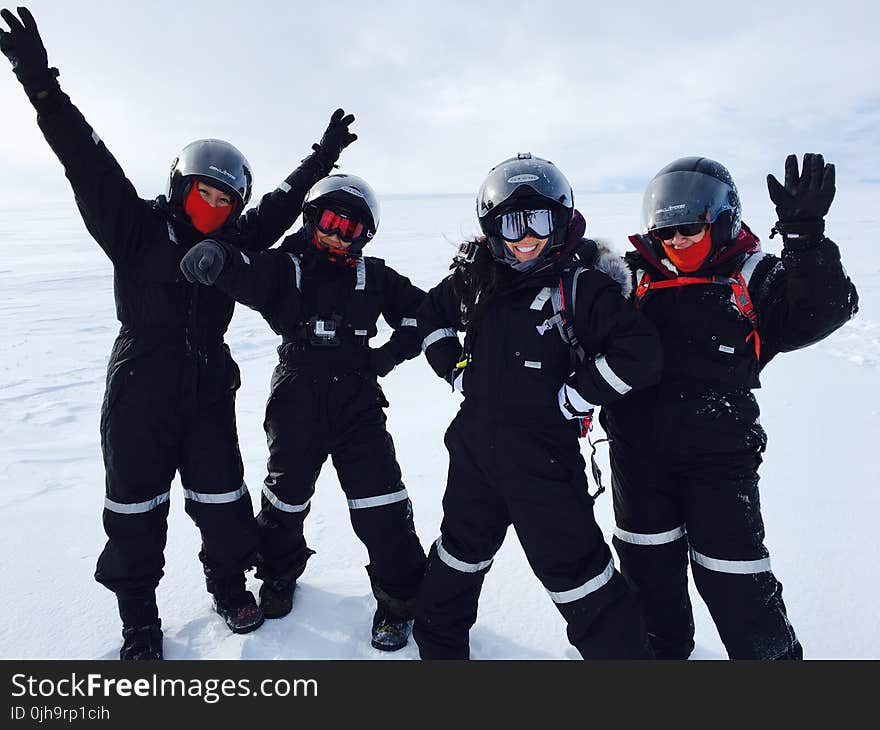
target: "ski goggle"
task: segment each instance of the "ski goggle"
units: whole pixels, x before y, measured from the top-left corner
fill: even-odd
[[[495,227],[500,236],[506,241],[514,243],[524,239],[530,230],[536,238],[548,238],[554,229],[554,219],[552,211],[545,209],[530,210],[512,211],[503,213],[495,219]]]
[[[668,241],[674,238],[676,232],[685,237],[691,237],[702,233],[707,224],[701,220],[696,222],[657,228],[651,231],[651,234],[660,240],[664,241]]]
[[[329,235],[337,234],[341,240],[352,242],[360,237],[363,233],[365,229],[365,225],[358,220],[329,209],[319,210],[315,221],[316,227],[323,233]]]

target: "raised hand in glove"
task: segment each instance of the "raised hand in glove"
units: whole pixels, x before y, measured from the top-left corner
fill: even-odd
[[[821,236],[824,232],[824,218],[828,211],[835,194],[835,168],[833,164],[825,164],[823,156],[819,154],[805,153],[803,159],[802,169],[799,174],[797,156],[793,154],[789,155],[785,162],[785,182],[784,186],[771,174],[767,176],[768,189],[772,201],[776,207],[778,219],[774,231],[781,233],[784,237]]]
[[[0,15],[11,30],[7,31],[0,28],[0,50],[11,62],[15,74],[29,96],[36,94],[49,88],[54,82],[57,70],[49,68],[46,50],[33,17],[26,7],[17,7],[20,18],[7,9],[0,10]]]
[[[224,248],[218,243],[211,239],[204,239],[192,247],[183,257],[180,263],[180,267],[186,279],[191,283],[198,282],[205,285],[213,285],[216,281],[223,269],[226,261],[226,254]]]
[[[345,113],[343,109],[339,108],[332,115],[328,125],[319,143],[313,145],[313,150],[322,157],[323,161],[332,166],[337,161],[342,150],[357,139],[357,135],[349,131],[349,126],[355,119],[354,115]]]

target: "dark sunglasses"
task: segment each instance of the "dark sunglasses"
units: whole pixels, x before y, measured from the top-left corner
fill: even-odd
[[[548,238],[554,227],[554,220],[552,211],[545,209],[514,211],[503,213],[495,219],[496,230],[504,240],[514,243],[524,239],[530,230],[536,238]]]
[[[349,217],[338,212],[328,209],[319,210],[315,222],[316,227],[323,233],[329,235],[337,234],[341,239],[347,242],[351,242],[357,239],[363,234],[365,227],[363,223],[354,218]]]
[[[657,228],[651,231],[651,234],[662,241],[667,241],[673,239],[676,232],[686,237],[695,236],[702,232],[707,224],[705,222],[699,221],[697,222],[665,227]]]

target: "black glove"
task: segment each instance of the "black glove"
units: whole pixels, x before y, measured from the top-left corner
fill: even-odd
[[[216,281],[225,266],[226,254],[224,248],[218,243],[211,239],[205,239],[194,245],[183,257],[180,263],[180,267],[186,279],[191,283],[197,282],[207,285],[213,285]]]
[[[390,348],[384,346],[377,348],[371,348],[369,352],[369,369],[379,377],[383,377],[389,374],[398,363],[396,353]]]
[[[352,114],[345,114],[344,110],[339,108],[332,115],[329,123],[319,143],[313,145],[313,150],[329,168],[334,166],[340,155],[342,150],[357,139],[357,135],[350,132],[348,128],[355,118]]]
[[[825,164],[822,154],[806,153],[803,159],[802,172],[798,173],[797,156],[793,154],[788,156],[785,163],[785,183],[784,187],[772,174],[767,176],[768,189],[772,201],[776,207],[778,219],[771,237],[777,232],[786,237],[798,238],[804,236],[821,238],[824,231],[824,218],[828,211],[835,194],[835,168],[833,164]]]
[[[14,73],[30,97],[47,90],[57,83],[54,78],[58,75],[57,69],[49,69],[47,53],[32,15],[26,7],[18,7],[20,19],[7,9],[0,10],[0,15],[10,28],[8,32],[0,28],[0,50],[12,63]]]

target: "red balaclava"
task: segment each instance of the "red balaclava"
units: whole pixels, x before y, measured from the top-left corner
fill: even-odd
[[[679,271],[689,273],[698,270],[703,264],[712,250],[711,227],[709,225],[702,239],[685,249],[677,250],[669,243],[661,241],[664,250],[668,258]]]
[[[232,205],[217,207],[213,207],[203,200],[198,190],[198,180],[194,179],[184,202],[184,210],[189,217],[194,227],[204,234],[209,234],[219,229],[227,220],[233,209]]]

